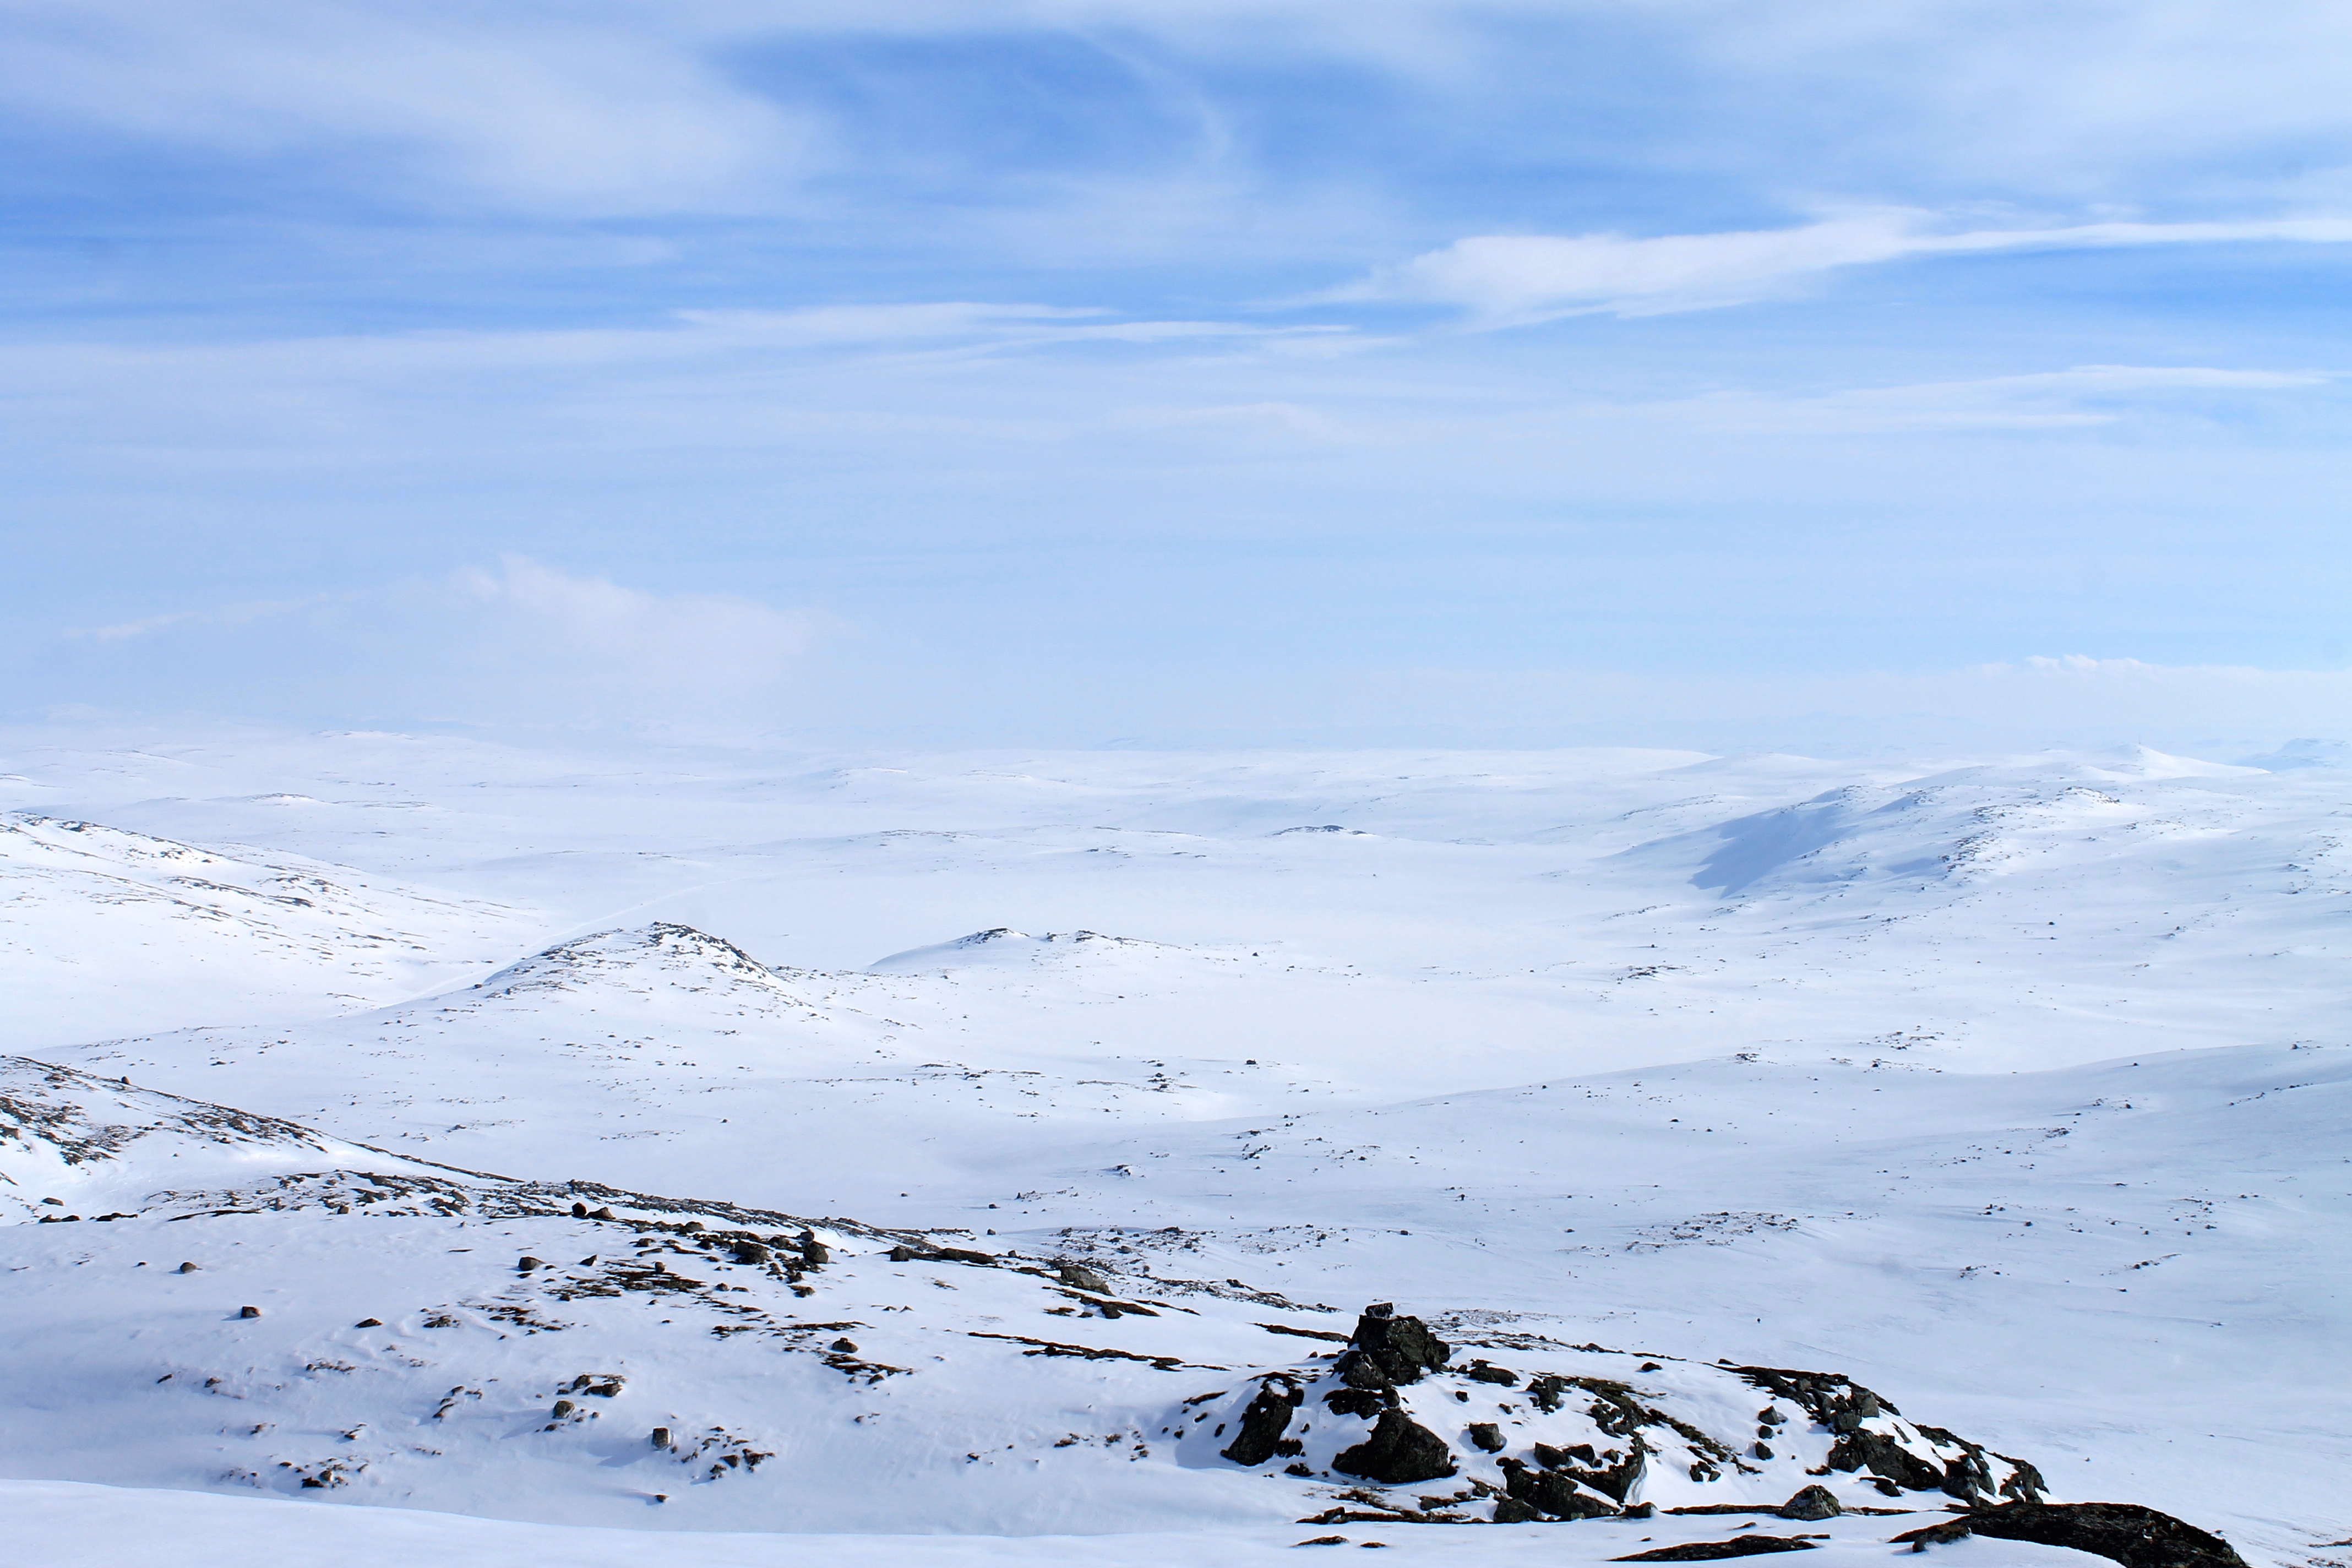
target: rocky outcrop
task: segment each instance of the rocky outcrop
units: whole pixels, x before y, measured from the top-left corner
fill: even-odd
[[[1452,1477],[1457,1470],[1453,1456],[1444,1440],[1395,1408],[1383,1410],[1371,1434],[1362,1442],[1340,1452],[1333,1461],[1335,1470],[1385,1485],[1407,1484]]]
[[[2168,1515],[2140,1505],[2098,1502],[2068,1504],[2014,1502],[1968,1513],[1940,1524],[1900,1534],[1893,1540],[1911,1542],[1915,1551],[1971,1534],[2065,1548],[2105,1557],[2129,1568],[2247,1568],[2243,1561],[2226,1541]]]
[[[2028,1502],[2038,1501],[2046,1484],[2034,1466],[1991,1452],[1945,1429],[1906,1422],[1893,1402],[1840,1374],[1751,1366],[1735,1369],[1743,1379],[1793,1404],[1835,1436],[1826,1460],[1829,1469],[1845,1473],[1866,1472],[1890,1495],[1906,1491],[1938,1491],[1979,1507],[2000,1499]],[[1759,1412],[1759,1439],[1783,1423],[1763,1419],[1782,1415],[1776,1407]]]

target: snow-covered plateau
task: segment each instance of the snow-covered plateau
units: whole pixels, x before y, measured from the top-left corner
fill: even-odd
[[[2352,1564],[2352,1403],[2344,1261],[2352,1254],[2352,777],[2313,745],[2247,764],[2135,752],[1861,762],[1650,752],[816,755],[679,748],[562,752],[380,732],[127,740],[54,729],[0,734],[0,1506],[12,1561],[68,1568],[141,1563],[1226,1565],[1368,1544],[1429,1563],[1591,1563],[1737,1540],[1836,1564],[1924,1550],[1966,1567],[2104,1560],[1997,1531],[2042,1502],[2140,1504],[2227,1541],[2144,1534],[2117,1562]]]

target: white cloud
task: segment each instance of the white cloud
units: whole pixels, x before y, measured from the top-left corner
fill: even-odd
[[[2224,395],[2292,391],[2323,386],[2336,379],[2329,374],[2179,366],[2088,365],[2057,371],[1968,380],[1851,388],[1809,396],[1723,394],[1645,405],[1649,416],[1696,423],[1714,429],[1795,433],[2044,430],[2104,426],[2182,405],[2200,406]]]
[[[299,155],[307,160],[398,149],[417,191],[456,192],[523,208],[571,213],[657,212],[730,207],[810,163],[818,132],[812,121],[738,87],[710,65],[694,31],[623,8],[389,6],[321,0],[292,5],[240,0],[178,7],[122,0],[16,0],[0,10],[0,94],[16,109],[139,138],[244,155]],[[369,163],[372,180],[398,188],[399,167]]]
[[[650,594],[600,578],[576,576],[525,557],[509,555],[497,572],[468,568],[452,580],[454,605],[471,631],[473,647],[458,655],[493,682],[561,689],[574,699],[596,704],[614,697],[624,709],[670,700],[692,709],[709,700],[750,695],[776,686],[789,676],[793,662],[825,627],[825,618],[810,612],[784,612],[740,596],[709,593]]]
[[[1328,296],[1338,300],[1396,300],[1459,306],[1491,326],[1599,312],[1634,316],[1735,305],[1790,292],[1838,269],[1920,258],[2021,251],[2251,242],[2352,243],[2352,220],[2323,217],[2236,223],[2101,223],[2047,228],[1938,231],[1927,213],[1889,211],[1839,217],[1790,228],[1635,237],[1620,234],[1475,236],[1421,255]]]

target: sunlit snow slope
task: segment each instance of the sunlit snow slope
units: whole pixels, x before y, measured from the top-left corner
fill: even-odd
[[[47,1415],[8,1474],[320,1498],[646,1529],[1045,1533],[1239,1529],[1233,1550],[1272,1542],[1352,1483],[1169,1453],[1171,1402],[1223,1386],[1152,1360],[1258,1374],[1312,1366],[1269,1345],[1263,1301],[1337,1309],[1279,1321],[1345,1333],[1363,1303],[1393,1300],[1526,1375],[1616,1346],[1704,1374],[1709,1363],[1832,1370],[2046,1475],[2053,1496],[2147,1500],[2226,1531],[2251,1560],[2317,1563],[2347,1528],[2341,1257],[2352,1240],[2344,967],[2346,775],[2130,753],[1894,765],[1643,753],[982,757],[867,762],[712,754],[555,757],[385,735],[131,749],[26,739],[5,754],[7,1048],[102,1079],[281,1121],[259,1166],[182,1180],[160,1133],[103,1166],[14,1164],[16,1309],[76,1349],[7,1395]],[[907,1368],[873,1411],[820,1347],[584,1298],[590,1316],[551,1336],[499,1317],[523,1247],[557,1263],[637,1246],[557,1202],[575,1181],[776,1235],[833,1216],[840,1335]],[[645,1511],[642,1453],[580,1447],[526,1423],[565,1377],[623,1364],[673,1419],[777,1456]],[[1140,1362],[1024,1353],[1024,1340],[1072,1341],[1067,1288],[1019,1269],[1103,1266],[1168,1309],[1087,1330]],[[418,1469],[446,1384],[515,1384],[505,1415]],[[231,1364],[252,1420],[131,1396],[170,1368]],[[368,1222],[351,1184],[402,1172],[463,1188],[466,1206]],[[1583,1561],[1633,1549],[1622,1522],[1533,1527]],[[911,1239],[1005,1258],[929,1273],[874,1259]],[[744,1308],[832,1321],[756,1268]],[[351,1487],[299,1488],[341,1445],[377,1456]],[[1125,1438],[1055,1449],[1090,1405]],[[2021,1563],[2055,1549],[1977,1542],[1940,1550]],[[216,1259],[147,1286],[203,1233]],[[1447,1427],[1465,1478],[1487,1460]],[[986,1459],[992,1432],[1033,1471]],[[1731,1500],[1778,1501],[1779,1475]]]

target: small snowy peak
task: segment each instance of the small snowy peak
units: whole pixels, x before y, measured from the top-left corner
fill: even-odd
[[[660,921],[640,927],[603,931],[554,944],[482,980],[475,988],[487,999],[522,998],[537,994],[584,991],[611,986],[640,990],[656,986],[691,991],[749,988],[767,997],[804,1007],[809,1004],[793,986],[732,942],[682,924]]]
[[[867,966],[869,973],[933,973],[974,967],[1024,967],[1083,953],[1091,957],[1116,952],[1139,952],[1160,949],[1164,944],[1085,930],[1033,935],[1007,926],[975,931],[954,941],[909,950],[885,957]]]

